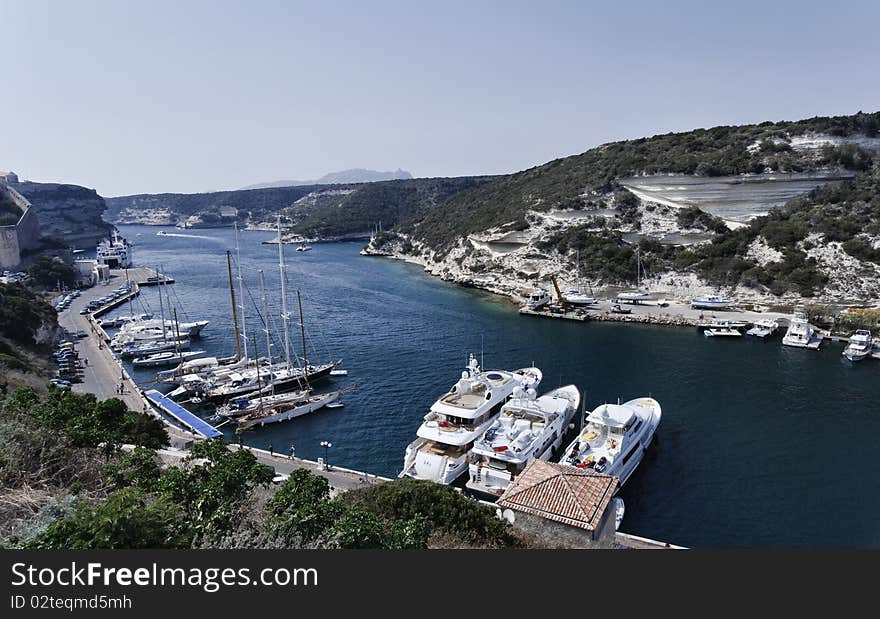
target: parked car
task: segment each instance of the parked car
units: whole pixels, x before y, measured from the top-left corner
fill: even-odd
[[[87,335],[86,331],[82,330],[78,330],[80,331],[77,331],[76,335],[78,338],[82,338],[87,337]]]

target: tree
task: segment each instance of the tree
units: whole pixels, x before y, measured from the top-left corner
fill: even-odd
[[[156,497],[136,487],[128,487],[111,494],[105,503],[95,506],[84,505],[78,509],[74,516],[54,523],[42,534],[25,545],[29,548],[50,549],[84,549],[107,548],[114,549],[169,548],[184,548],[190,546],[190,538],[184,515],[178,507],[163,497]]]
[[[325,536],[341,513],[341,505],[330,501],[330,485],[326,478],[314,474],[304,469],[295,469],[267,504],[269,519],[268,523],[272,532],[289,543],[297,540],[308,543]]]
[[[59,283],[64,286],[73,287],[76,282],[76,273],[72,265],[56,257],[42,256],[33,263],[28,270],[28,273],[34,282],[43,287],[53,289],[57,287]]]

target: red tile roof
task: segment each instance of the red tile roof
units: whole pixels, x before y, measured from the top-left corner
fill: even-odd
[[[534,460],[514,480],[497,501],[497,505],[528,513],[573,526],[593,531],[597,528],[618,484],[616,477],[589,472],[571,466]]]

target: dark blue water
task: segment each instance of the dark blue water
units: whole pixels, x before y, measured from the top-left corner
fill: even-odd
[[[297,456],[313,459],[324,455],[320,441],[331,440],[330,462],[393,477],[401,467],[403,455],[429,405],[456,380],[469,352],[485,351],[485,367],[514,368],[535,364],[544,371],[543,389],[573,382],[584,391],[587,407],[649,394],[661,402],[663,415],[654,446],[622,492],[627,508],[622,531],[693,547],[880,547],[880,362],[870,359],[854,366],[841,357],[841,344],[826,344],[819,352],[782,347],[779,341],[709,341],[695,330],[665,327],[552,321],[519,316],[506,300],[432,279],[419,268],[396,261],[358,256],[361,244],[319,244],[307,253],[285,249],[291,300],[300,288],[314,359],[342,358],[350,374],[335,385],[357,385],[342,407],[246,433],[244,442],[285,452],[294,444]],[[191,317],[211,320],[202,343],[212,352],[226,354],[234,351],[224,251],[233,248],[232,230],[187,231],[188,237],[156,237],[156,227],[120,226],[123,235],[133,242],[136,265],[161,266],[176,278],[172,295]],[[260,303],[258,269],[265,269],[274,322],[278,322],[277,246],[260,244],[273,234],[249,231],[241,234],[243,275],[256,301]],[[158,314],[156,289],[144,289],[143,300]],[[257,332],[253,311],[248,336]],[[153,372],[135,374],[146,383]],[[261,353],[265,353],[262,334],[257,334]]]

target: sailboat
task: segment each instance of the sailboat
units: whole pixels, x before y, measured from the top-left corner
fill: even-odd
[[[281,298],[282,303],[281,314],[283,326],[285,362],[277,364],[272,363],[270,358],[266,365],[261,361],[254,362],[254,367],[226,371],[220,370],[210,373],[204,377],[190,377],[181,385],[181,389],[193,395],[193,401],[222,402],[245,395],[261,396],[267,394],[271,395],[295,390],[304,391],[308,388],[309,381],[314,381],[329,375],[341,361],[330,362],[319,364],[310,364],[308,360],[301,300],[299,304],[303,352],[301,366],[297,357],[292,363],[289,333],[289,323],[290,315],[288,311],[283,244],[278,243]],[[228,262],[237,352],[236,357],[241,358],[242,353],[235,301],[231,278],[231,269]],[[279,239],[281,232],[280,216],[278,221]]]
[[[578,288],[575,290],[570,290],[564,293],[564,298],[566,302],[575,305],[594,305],[599,301],[591,295],[584,294],[582,291],[581,280],[581,266],[578,249],[577,254],[577,260]]]
[[[637,244],[635,251],[637,259],[637,286],[635,291],[630,291],[618,293],[617,298],[618,301],[626,301],[636,303],[643,301],[652,300],[652,296],[650,292],[640,290],[641,286],[640,281],[641,270],[640,253],[640,249]]]

